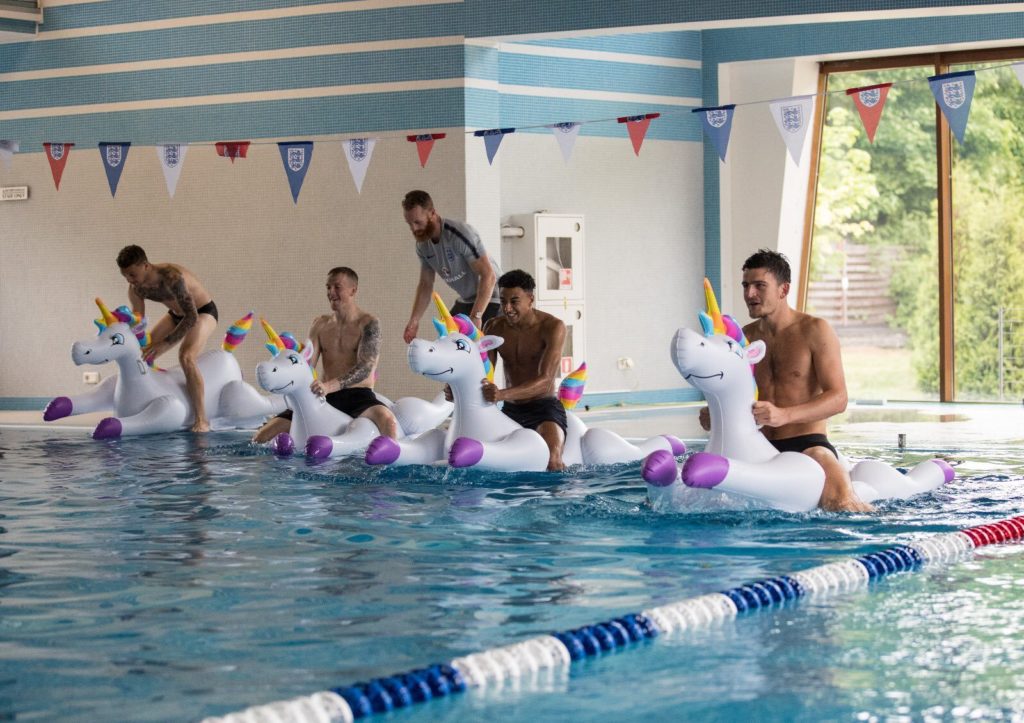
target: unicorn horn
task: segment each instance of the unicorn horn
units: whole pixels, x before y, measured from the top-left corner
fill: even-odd
[[[460,332],[459,327],[451,315],[439,294],[435,291],[433,294],[433,299],[438,311],[439,315],[443,321],[449,333],[456,332]]]
[[[726,327],[710,281],[705,276],[704,283],[706,310],[707,314],[711,317],[715,333],[722,334],[726,334]]]
[[[284,350],[286,347],[274,329],[265,319],[261,317],[261,324],[270,342],[279,350]]]
[[[118,319],[113,314],[100,298],[96,296],[95,302],[99,308],[105,324],[108,326],[118,323]]]

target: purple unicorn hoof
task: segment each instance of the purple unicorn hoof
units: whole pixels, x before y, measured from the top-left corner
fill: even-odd
[[[111,416],[100,421],[92,435],[94,439],[109,439],[121,437],[122,432],[122,425],[119,419]]]
[[[931,460],[941,468],[944,474],[944,483],[948,483],[955,478],[955,472],[951,466],[944,460],[940,459]]]
[[[683,441],[672,435],[662,435],[669,443],[671,447],[671,452],[673,456],[680,456],[686,453],[686,446]]]
[[[364,458],[367,464],[374,465],[386,465],[391,464],[398,460],[400,453],[400,445],[393,439],[386,436],[379,436],[372,441],[368,447]]]
[[[677,477],[677,469],[675,457],[671,452],[664,450],[655,450],[644,459],[641,472],[644,480],[649,484],[659,487],[665,487],[674,483]]]
[[[449,464],[453,467],[459,468],[472,466],[478,464],[482,458],[484,450],[482,443],[474,439],[465,437],[460,437],[454,441],[449,452]]]
[[[305,452],[307,456],[316,459],[323,459],[329,457],[333,448],[333,442],[330,437],[321,435],[314,435],[307,440]]]
[[[66,397],[57,397],[50,401],[45,408],[43,417],[44,421],[52,421],[66,417],[71,415],[73,407],[72,399]]]
[[[709,453],[701,452],[695,454],[684,463],[681,476],[684,483],[689,487],[704,488],[712,488],[724,481],[729,469],[729,462],[727,458]]]
[[[293,454],[295,446],[294,440],[290,434],[283,432],[275,436],[270,442],[269,447],[274,454],[280,456],[289,456]]]

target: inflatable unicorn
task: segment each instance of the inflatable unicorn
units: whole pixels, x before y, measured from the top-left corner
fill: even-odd
[[[372,420],[363,417],[355,418],[335,408],[311,391],[310,387],[317,374],[311,365],[314,355],[314,348],[310,340],[300,344],[289,333],[278,335],[266,320],[260,320],[270,342],[266,345],[274,357],[258,364],[256,372],[259,385],[268,392],[282,394],[293,415],[289,432],[279,434],[268,444],[279,455],[290,455],[296,448],[304,449],[307,455],[315,458],[336,457],[364,451],[380,432]],[[381,395],[376,396],[391,409],[396,418],[400,437],[414,436],[438,426],[450,415],[454,406],[440,394],[432,402],[414,397],[401,398],[393,404]]]
[[[409,363],[413,371],[450,386],[455,405],[448,431],[432,430],[413,440],[394,440],[380,436],[372,442],[366,453],[366,462],[376,465],[430,464],[447,459],[451,466],[510,471],[540,471],[546,469],[549,457],[547,445],[537,432],[524,428],[501,412],[497,406],[484,400],[480,382],[485,376],[492,380],[494,371],[487,353],[503,344],[502,337],[482,335],[465,315],[452,317],[436,292],[433,299],[444,322],[434,320],[440,337],[436,342],[414,339],[408,350]],[[563,453],[564,464],[607,464],[640,460],[654,450],[661,449],[671,456],[686,451],[680,440],[667,435],[650,438],[636,446],[607,430],[589,429],[570,411],[567,415],[568,426]],[[581,396],[581,369],[561,388],[560,397],[570,406]]]
[[[134,314],[124,305],[112,313],[100,299],[95,299],[103,318],[95,322],[100,330],[97,339],[75,342],[72,347],[72,358],[76,365],[100,365],[113,361],[118,365],[119,373],[107,378],[93,391],[73,397],[57,397],[50,401],[44,412],[44,421],[51,421],[69,416],[111,409],[116,416],[104,418],[96,427],[92,436],[97,439],[175,431],[190,428],[194,415],[180,368],[164,370],[149,367],[142,357],[141,350],[146,338],[146,320]],[[221,349],[205,352],[196,360],[204,380],[206,410],[213,429],[257,427],[265,416],[285,409],[281,397],[268,398],[243,381],[238,363],[231,351],[244,339],[252,320],[251,313],[230,327]]]
[[[692,455],[679,469],[673,456],[657,451],[646,457],[641,470],[648,487],[648,497],[655,508],[679,509],[694,499],[685,494],[688,488],[736,494],[784,511],[805,511],[817,507],[824,484],[824,471],[813,459],[799,452],[778,452],[759,430],[751,409],[757,393],[751,367],[765,357],[766,345],[760,340],[748,343],[738,323],[731,317],[720,313],[710,282],[705,278],[706,311],[699,314],[703,335],[683,327],[676,332],[671,349],[672,359],[683,378],[703,393],[709,406],[711,425],[710,437],[705,451]],[[905,474],[879,461],[862,461],[849,468],[854,488],[861,500],[868,502],[885,498],[904,498],[939,487],[954,477],[951,467],[941,459],[927,459]]]

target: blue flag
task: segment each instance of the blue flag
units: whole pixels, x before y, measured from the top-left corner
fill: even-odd
[[[126,162],[130,144],[129,142],[118,143],[110,142],[99,142],[99,149],[112,197],[116,196],[117,187]]]
[[[959,142],[963,143],[966,128],[976,80],[975,71],[963,71],[928,77],[928,81],[934,97],[956,137]]]
[[[312,158],[313,148],[313,143],[306,141],[296,141],[294,142],[279,142],[279,148],[293,198],[293,202],[297,204],[297,200]]]
[[[502,129],[492,129],[475,131],[474,135],[478,137],[483,137],[487,154],[489,164],[491,164],[503,139],[504,135],[514,133],[516,128],[504,128]]]
[[[701,119],[704,132],[712,141],[722,162],[725,161],[731,130],[731,125],[735,104],[723,105],[725,106],[696,108],[690,112],[701,113]]]

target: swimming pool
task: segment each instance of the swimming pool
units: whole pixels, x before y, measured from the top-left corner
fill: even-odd
[[[283,461],[251,449],[240,435],[223,433],[95,442],[79,431],[0,428],[0,557],[0,716],[32,719],[149,720],[198,719],[367,679],[868,552],[929,533],[946,532],[1020,514],[1024,480],[1024,453],[1020,448],[970,439],[970,447],[932,447],[958,460],[958,480],[940,492],[907,502],[887,504],[874,516],[751,512],[657,515],[644,509],[637,465],[565,475],[491,475],[434,469],[370,469],[352,462]],[[1010,718],[1024,714],[1024,586],[1020,545],[980,549],[969,561],[884,580],[866,592],[798,603],[604,655],[533,683],[441,699],[402,712],[412,720],[724,719]],[[899,463],[926,455],[920,447],[869,446],[852,434],[843,451]]]

